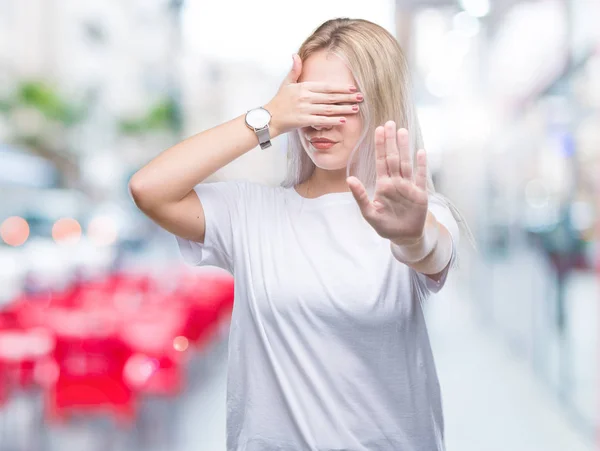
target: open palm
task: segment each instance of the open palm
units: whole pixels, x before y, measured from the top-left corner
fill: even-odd
[[[408,140],[408,131],[402,128],[397,130],[395,122],[389,121],[383,126],[377,127],[374,135],[376,151],[376,162],[377,178],[374,197],[371,201],[363,184],[355,177],[348,177],[347,182],[365,219],[375,230],[382,237],[393,241],[398,244],[409,243],[416,241],[422,236],[428,211],[427,177],[427,164],[425,151],[421,148],[416,155],[417,162],[414,176]]]

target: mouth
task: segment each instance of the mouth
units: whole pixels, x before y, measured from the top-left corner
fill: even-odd
[[[322,143],[327,144],[334,144],[337,142],[326,138],[314,138],[310,140],[311,145],[312,144]]]
[[[317,138],[319,139],[316,139],[310,140],[310,144],[312,148],[318,150],[322,151],[330,149],[337,144],[337,142],[327,139]]]

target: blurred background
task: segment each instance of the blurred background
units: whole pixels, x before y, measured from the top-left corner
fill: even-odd
[[[398,38],[410,61],[421,124],[437,189],[452,199],[464,213],[477,241],[477,252],[463,239],[459,270],[451,276],[445,289],[428,302],[426,312],[443,394],[448,451],[598,450],[599,265],[600,83],[600,1],[590,0],[305,0],[298,2],[223,0],[0,0],[0,450],[224,450],[226,347],[233,286],[230,274],[210,268],[194,269],[183,266],[174,240],[136,210],[126,187],[131,175],[157,154],[183,138],[224,122],[270,100],[290,67],[292,54],[321,21],[340,16],[369,19],[383,26]],[[254,150],[215,174],[212,180],[244,178],[274,185],[284,179],[286,136],[280,136],[269,151]]]

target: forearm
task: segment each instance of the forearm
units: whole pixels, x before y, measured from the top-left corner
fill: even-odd
[[[427,275],[434,279],[440,276],[448,265],[452,255],[452,238],[450,232],[441,224],[437,221],[432,213],[428,212],[425,228],[421,239],[414,243],[406,243],[390,241],[391,250],[396,259],[412,268],[416,271]]]
[[[193,136],[165,150],[134,174],[129,183],[131,192],[138,205],[142,204],[147,208],[180,201],[199,183],[232,161],[244,154],[258,145],[257,135],[245,125],[245,114],[236,118]],[[271,130],[271,138],[276,134],[276,130]]]

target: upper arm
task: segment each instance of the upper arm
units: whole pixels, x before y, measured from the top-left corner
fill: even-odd
[[[203,243],[205,238],[206,224],[204,209],[200,200],[195,190],[191,190],[183,199],[177,202],[146,209],[139,207],[146,215],[161,227],[171,233],[182,238],[199,243]]]
[[[239,226],[240,211],[249,200],[247,193],[247,184],[239,182],[225,182],[200,183],[179,202],[145,207],[136,202],[145,213],[161,227],[175,236],[180,249],[185,260],[193,265],[210,266],[217,266],[232,272],[234,268],[235,229]]]

